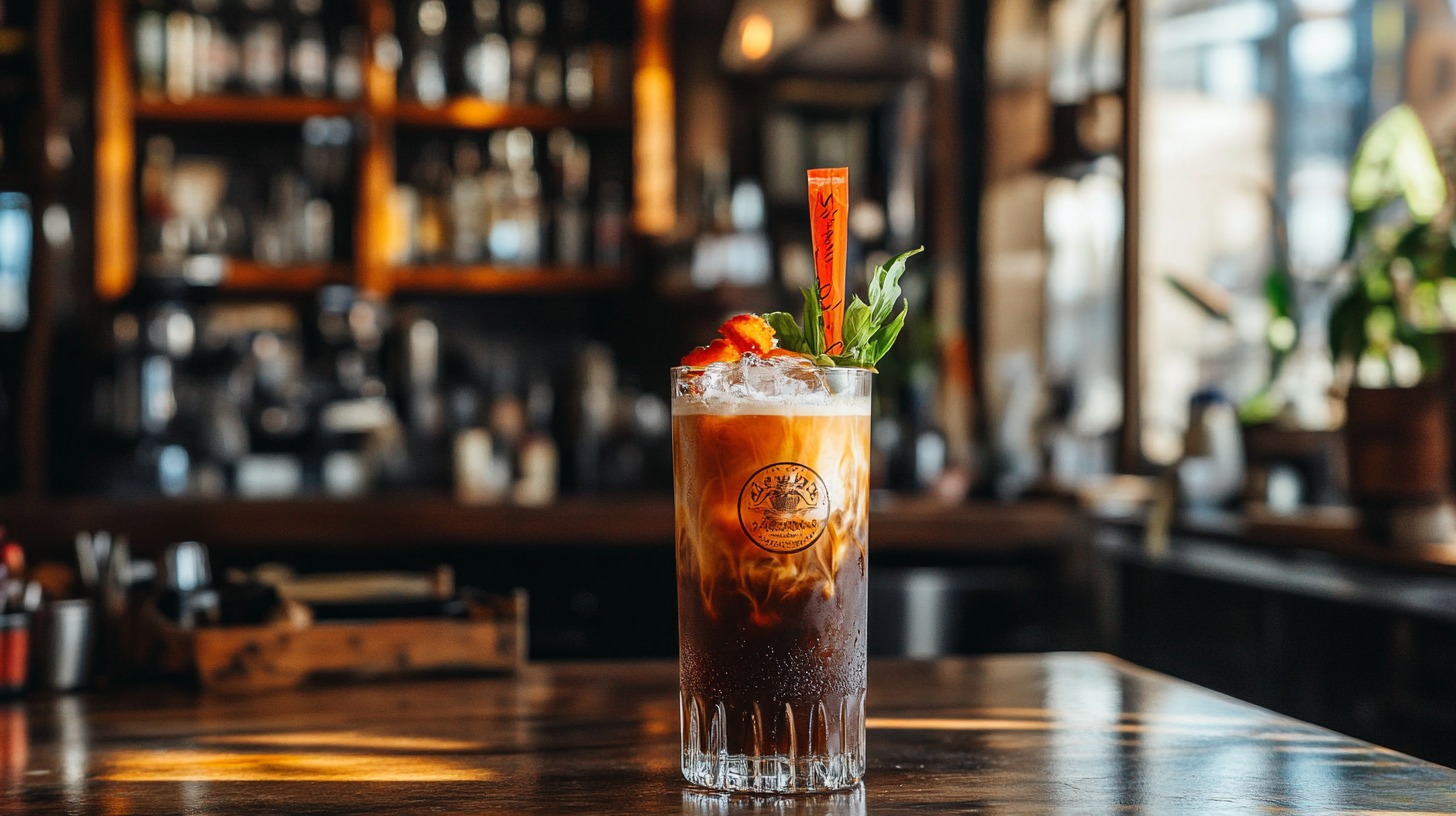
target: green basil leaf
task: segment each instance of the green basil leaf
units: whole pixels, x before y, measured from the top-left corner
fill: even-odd
[[[804,298],[803,317],[802,321],[805,344],[804,352],[817,357],[825,353],[825,343],[823,313],[817,294],[813,289],[805,287],[801,290]]]
[[[918,247],[900,254],[880,265],[871,277],[868,294],[871,311],[871,321],[876,326],[882,326],[889,317],[901,295],[900,280],[905,270],[908,258],[923,251],[923,247]]]
[[[908,311],[908,301],[905,301],[902,309],[891,322],[878,329],[867,344],[866,363],[872,366],[877,364],[889,351],[903,328]]]
[[[802,353],[808,353],[805,341],[804,333],[793,316],[786,312],[770,312],[762,315],[763,319],[772,327],[779,342],[779,347],[792,351]]]
[[[846,309],[843,331],[844,352],[848,353],[865,343],[872,334],[874,327],[870,320],[872,310],[855,294]]]

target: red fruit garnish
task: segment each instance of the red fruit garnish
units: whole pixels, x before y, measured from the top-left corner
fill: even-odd
[[[741,352],[731,343],[726,339],[720,338],[714,340],[706,346],[701,346],[691,351],[681,359],[681,365],[695,367],[700,367],[719,362],[734,362],[741,358]]]
[[[741,353],[753,353],[761,357],[767,356],[774,348],[775,330],[760,316],[753,314],[742,314],[729,318],[719,329],[719,333],[731,343]]]

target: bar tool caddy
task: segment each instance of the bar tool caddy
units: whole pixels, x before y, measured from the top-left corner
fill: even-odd
[[[443,673],[512,672],[525,661],[526,593],[491,594],[456,587],[450,567],[419,573],[368,572],[298,576],[278,564],[248,572],[233,570],[215,584],[206,546],[195,541],[167,546],[158,566],[131,557],[124,539],[111,544],[111,535],[82,533],[77,539],[84,581],[92,588],[100,618],[96,651],[99,667],[108,685],[154,681],[196,683],[207,692],[242,694],[281,690],[320,680],[369,679]],[[106,549],[106,557],[95,559],[97,549]]]

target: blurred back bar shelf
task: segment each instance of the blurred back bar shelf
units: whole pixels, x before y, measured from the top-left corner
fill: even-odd
[[[604,289],[627,283],[628,259],[623,251],[637,167],[633,166],[635,70],[655,66],[668,51],[665,24],[672,4],[655,2],[462,3],[439,0],[253,0],[240,4],[172,4],[154,0],[97,0],[96,291],[106,301],[129,296],[145,271],[151,139],[171,140],[175,129],[237,139],[233,127],[301,127],[326,132],[349,168],[336,193],[354,210],[335,231],[347,247],[349,279],[366,293],[386,296],[397,288],[438,292],[554,292]],[[591,170],[579,170],[574,188],[550,187],[539,176],[563,174],[528,156],[524,172],[534,173],[538,230],[565,204],[577,210],[570,237],[555,223],[541,246],[515,250],[512,237],[491,242],[489,234],[450,253],[419,252],[419,236],[431,233],[432,208],[408,197],[427,197],[401,171],[413,170],[406,147],[418,157],[421,130],[437,140],[513,130],[531,133],[541,156],[548,133],[611,134],[613,152],[590,156]],[[288,292],[339,279],[333,271],[319,275],[319,259],[257,258],[229,262],[216,288]],[[444,230],[464,233],[461,216],[479,220],[460,188],[472,180],[456,165],[443,183]],[[589,209],[598,222],[612,218],[617,227],[586,234]],[[231,175],[262,170],[244,158],[238,165],[223,164]],[[175,150],[208,152],[197,138]],[[581,136],[579,152],[595,148],[598,138]],[[281,141],[279,131],[258,131],[258,138]]]
[[[363,107],[351,101],[294,97],[267,98],[238,95],[221,95],[191,99],[179,102],[162,99],[138,98],[134,104],[134,118],[140,122],[157,123],[178,123],[189,122],[212,123],[302,124],[310,118],[348,116],[363,112]]]
[[[574,110],[568,108],[497,103],[475,98],[458,97],[436,105],[407,101],[399,102],[384,113],[401,124],[428,127],[463,129],[479,129],[524,127],[543,130],[560,127],[574,129],[627,129],[632,122],[626,111],[607,109]]]
[[[584,292],[626,286],[628,277],[620,270],[609,268],[577,267],[559,267],[505,268],[490,266],[470,266],[455,264],[407,265],[394,268],[391,274],[395,290],[400,293],[415,292]]]
[[[130,501],[91,497],[56,498],[33,502],[0,497],[8,532],[35,544],[39,553],[64,554],[76,529],[123,530],[140,554],[159,554],[169,541],[201,539],[224,561],[248,560],[283,551],[292,559],[306,552],[344,556],[352,552],[417,553],[421,548],[468,549],[531,548],[671,551],[674,533],[672,499],[655,495],[565,497],[547,506],[467,506],[435,493],[399,493],[372,497],[367,502],[321,498],[266,500],[157,499]],[[1014,558],[1036,553],[1055,556],[1076,531],[1079,518],[1068,503],[1041,499],[1012,505],[985,502],[959,506],[896,499],[871,512],[876,552],[888,557],[920,555],[954,559]]]
[[[626,327],[638,318],[626,295],[643,274],[632,247],[673,227],[671,3],[658,0],[97,0],[94,27],[67,36],[95,38],[95,60],[70,81],[91,106],[95,142],[90,161],[94,321],[77,336],[97,352],[53,393],[25,392],[38,417],[63,409],[80,434],[44,441],[20,493],[75,525],[176,515],[198,525],[185,539],[218,531],[216,519],[250,519],[262,507],[280,526],[240,527],[284,540],[316,511],[331,518],[383,502],[392,514],[412,518],[414,506],[451,506],[476,524],[510,508],[607,493],[636,495],[665,486],[666,406],[632,369],[650,355]],[[644,137],[667,149],[636,151]],[[551,525],[552,512],[521,510]],[[657,198],[639,189],[650,176]]]

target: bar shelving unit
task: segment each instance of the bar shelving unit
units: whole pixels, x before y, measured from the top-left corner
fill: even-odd
[[[521,126],[539,132],[561,127],[577,132],[613,132],[625,135],[633,145],[629,188],[634,201],[631,223],[637,234],[663,234],[671,229],[673,177],[669,0],[637,0],[630,101],[626,106],[579,109],[528,104],[500,104],[469,97],[453,97],[436,106],[396,96],[397,72],[375,60],[375,47],[364,48],[362,94],[357,100],[226,94],[175,101],[141,97],[135,89],[128,0],[96,0],[95,291],[102,300],[115,301],[131,292],[137,281],[137,126],[296,126],[313,117],[349,117],[358,127],[352,259],[344,264],[272,266],[248,260],[231,260],[219,288],[246,291],[300,292],[333,282],[350,282],[369,293],[386,296],[394,292],[562,294],[624,287],[630,280],[630,258],[617,267],[548,265],[524,267],[483,264],[397,264],[388,256],[389,196],[397,174],[397,128],[404,127],[463,133]],[[370,44],[396,35],[392,0],[357,0],[357,15]],[[639,150],[644,140],[655,149]]]

